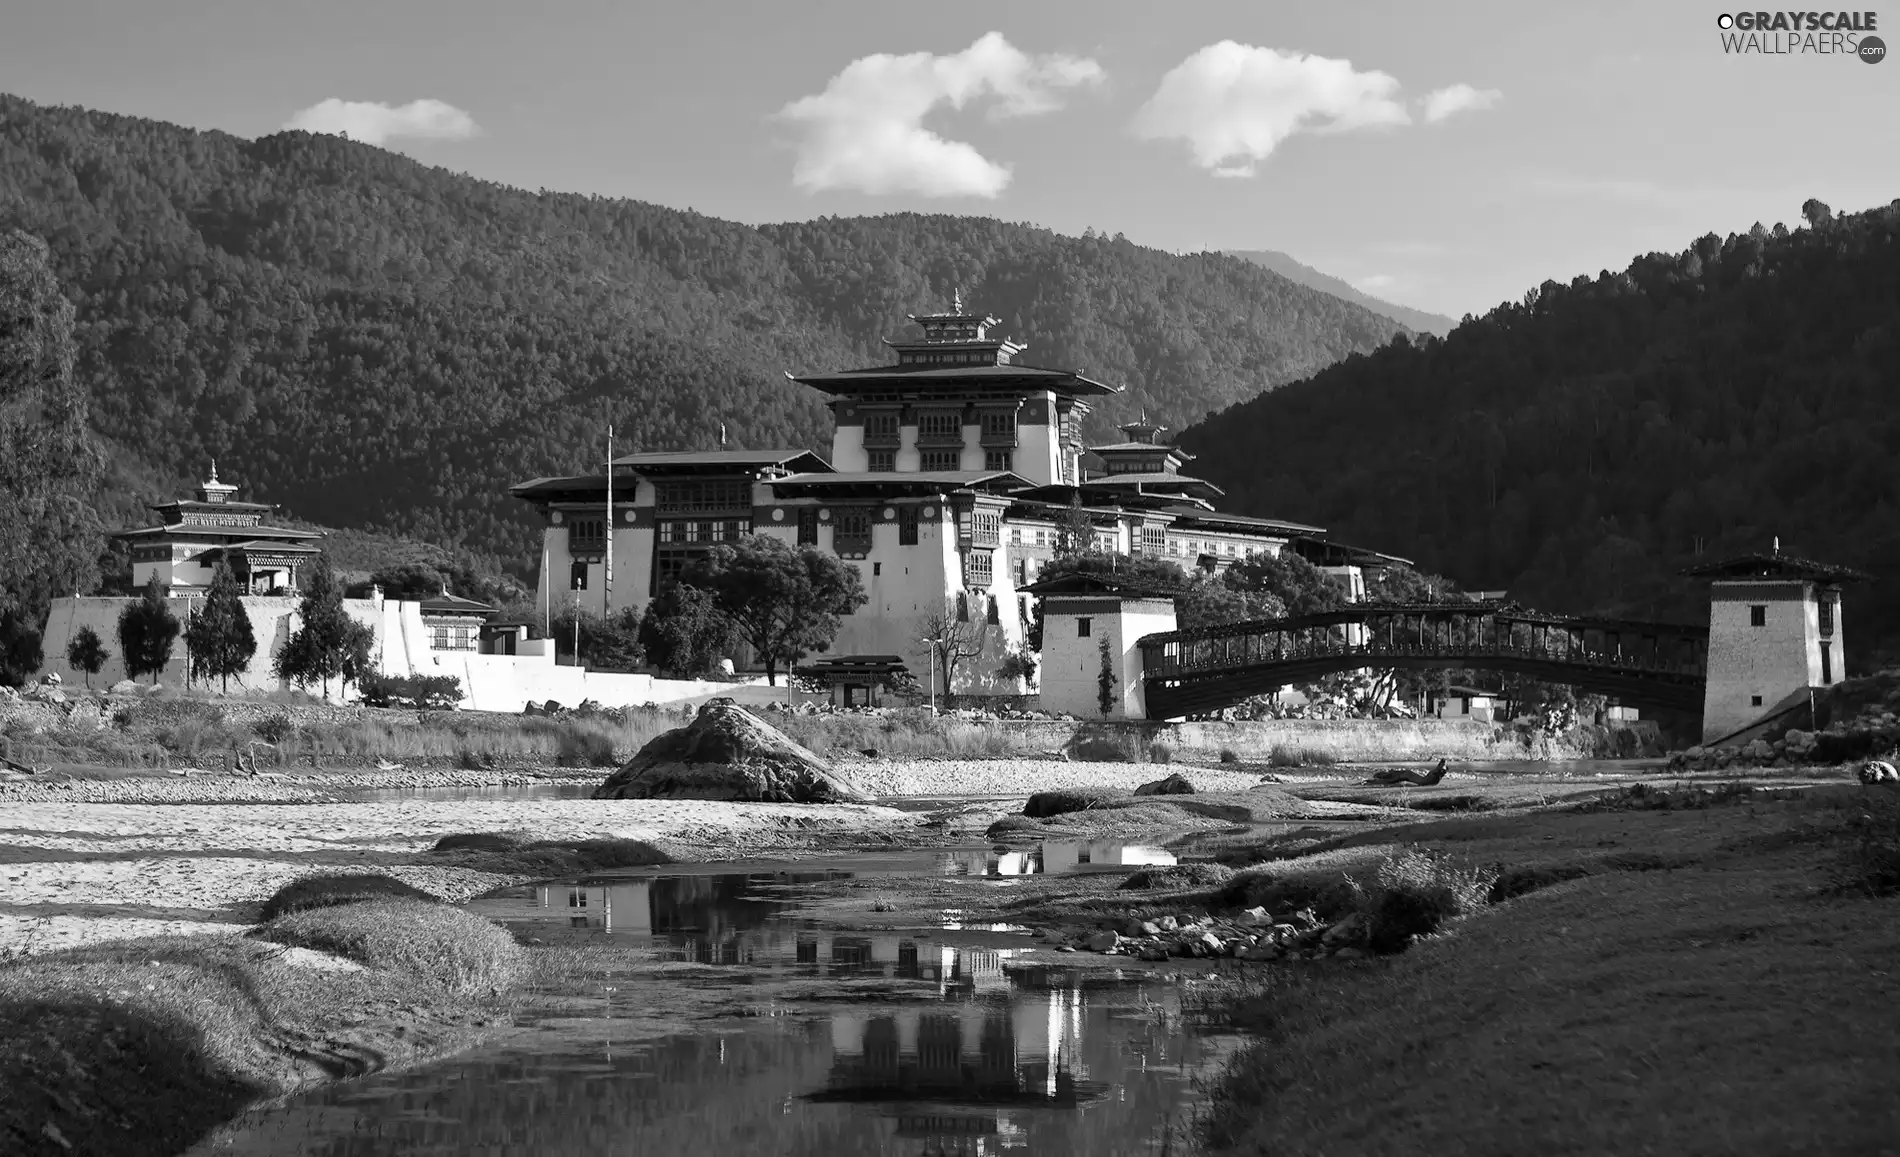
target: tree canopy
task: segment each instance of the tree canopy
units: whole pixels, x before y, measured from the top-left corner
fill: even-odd
[[[228,565],[221,560],[214,565],[213,576],[204,604],[192,618],[184,633],[193,677],[219,679],[222,690],[227,690],[230,676],[243,674],[256,652],[257,644],[250,618],[242,602],[240,589]]]
[[[746,535],[732,545],[717,545],[681,573],[679,582],[708,591],[720,613],[751,646],[774,684],[779,666],[789,668],[807,653],[825,650],[838,633],[841,619],[869,601],[856,568],[812,545],[793,546],[771,535]]]
[[[142,674],[152,674],[154,683],[170,661],[174,644],[181,630],[181,625],[172,610],[157,575],[153,573],[143,588],[138,599],[122,608],[117,628],[121,651],[128,677],[135,680]]]

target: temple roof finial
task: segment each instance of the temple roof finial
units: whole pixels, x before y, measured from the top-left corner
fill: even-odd
[[[1772,547],[1772,552],[1775,556],[1779,556],[1780,551],[1779,542],[1779,536],[1774,536]]]
[[[215,457],[210,460],[209,482],[215,483],[219,482]]]
[[[952,313],[960,315],[963,311],[963,307],[960,290],[960,286],[953,289],[953,294]]]

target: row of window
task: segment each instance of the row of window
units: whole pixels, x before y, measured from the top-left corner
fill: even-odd
[[[900,352],[899,365],[998,365],[998,355],[992,351],[947,351],[943,352]],[[954,335],[974,339],[974,332],[964,335]]]
[[[953,448],[925,448],[920,451],[919,470],[926,472],[946,472],[959,470],[961,466],[961,450]],[[896,471],[896,451],[892,449],[869,449],[868,454],[868,471],[887,473]],[[1012,451],[989,449],[984,454],[985,470],[995,472],[1013,471],[1013,455]]]
[[[660,543],[664,545],[679,543],[720,542],[735,541],[748,532],[750,525],[749,520],[728,519],[704,521],[672,521],[660,523],[658,537]]]
[[[431,646],[436,651],[476,651],[478,647],[478,629],[471,626],[448,626],[439,625],[431,627]]]
[[[742,480],[697,480],[656,483],[656,508],[661,511],[686,513],[719,512],[750,509],[752,502],[751,484]]]

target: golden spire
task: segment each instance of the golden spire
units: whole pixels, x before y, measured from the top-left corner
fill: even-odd
[[[953,289],[953,314],[961,315],[963,311],[963,307],[960,290],[960,286]]]

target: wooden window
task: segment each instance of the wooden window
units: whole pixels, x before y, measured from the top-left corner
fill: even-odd
[[[864,421],[864,444],[868,447],[887,447],[894,448],[900,444],[900,414],[888,410],[866,413]]]
[[[818,524],[817,509],[813,507],[802,507],[798,509],[797,541],[798,545],[816,545],[818,541]]]
[[[942,442],[949,441],[961,442],[963,438],[963,428],[962,413],[952,410],[927,410],[920,413],[918,419],[919,442],[930,441]]]
[[[570,554],[598,553],[604,551],[606,542],[606,525],[604,517],[599,518],[579,518],[570,522],[568,528],[568,545]]]
[[[1760,707],[1763,705],[1763,697],[1760,695],[1752,695],[1750,698],[1751,706]]]
[[[1824,598],[1819,603],[1818,609],[1819,617],[1819,632],[1824,638],[1833,634],[1834,604],[1832,600]]]
[[[1009,471],[1013,469],[1013,453],[1008,450],[991,449],[985,451],[985,469],[991,471]]]
[[[965,571],[965,585],[973,589],[986,589],[993,583],[993,551],[978,548],[966,554]]]
[[[1766,623],[1766,605],[1750,605],[1750,627],[1764,627]]]
[[[1822,641],[1820,645],[1821,671],[1821,680],[1824,685],[1832,684],[1831,647],[1830,642]]]
[[[921,451],[920,469],[926,472],[945,472],[958,470],[960,464],[961,452],[956,449],[928,449]]]
[[[834,551],[840,555],[869,553],[872,543],[872,511],[867,507],[845,507],[834,510]]]
[[[588,563],[576,561],[570,566],[570,589],[577,591],[586,590],[588,585]]]
[[[898,544],[905,546],[913,546],[919,543],[919,509],[914,506],[903,506],[898,508]]]
[[[1077,622],[1077,637],[1090,637],[1092,623],[1090,617],[1078,617]]]
[[[895,472],[895,451],[888,449],[873,449],[868,452],[868,471],[873,472]]]

